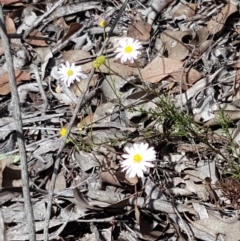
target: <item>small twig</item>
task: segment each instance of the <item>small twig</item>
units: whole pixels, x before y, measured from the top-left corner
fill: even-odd
[[[54,134],[56,135],[53,135],[44,139],[42,139],[38,141],[32,143],[26,146],[26,149],[35,145],[36,146],[41,143],[45,141],[53,138],[59,136],[59,134]],[[8,156],[6,155],[11,155],[16,153],[19,152],[19,149],[16,149],[14,150],[3,154],[5,155]],[[24,127],[23,129],[25,129]]]
[[[6,31],[4,24],[4,18],[3,13],[2,6],[0,3],[0,33],[1,37],[7,65],[9,76],[9,81],[14,109],[14,119],[16,127],[16,131],[19,148],[20,157],[21,161],[21,169],[22,185],[26,215],[28,224],[29,236],[30,241],[36,241],[34,218],[29,189],[28,169],[26,151],[25,146],[25,142],[23,132],[23,128],[21,115],[20,102],[16,83],[14,71],[13,62],[10,49],[9,40],[7,36]]]
[[[32,66],[35,76],[36,80],[38,84],[39,89],[43,102],[43,108],[42,115],[45,115],[47,109],[48,103],[47,97],[42,84],[41,78],[40,78],[38,70],[36,65],[34,64],[32,64]],[[44,73],[41,74],[44,75]]]
[[[51,210],[53,197],[55,184],[60,164],[61,153],[63,150],[65,146],[66,142],[66,140],[75,121],[77,115],[82,109],[88,101],[89,101],[101,92],[100,88],[93,90],[86,98],[86,94],[88,90],[90,82],[93,76],[94,72],[94,70],[92,70],[89,76],[86,86],[85,90],[82,96],[79,97],[77,105],[73,113],[73,115],[67,129],[67,132],[60,145],[59,150],[57,154],[52,177],[49,190],[48,203],[46,214],[44,229],[44,241],[48,241],[48,235],[49,237],[48,230],[50,220]]]
[[[26,31],[23,36],[23,38],[26,38],[33,29],[41,23],[44,19],[45,18],[51,14],[57,7],[61,6],[61,4],[66,0],[58,0],[60,1],[56,1],[56,4],[44,14],[40,17],[38,18],[36,22],[34,22],[34,24],[27,30]]]

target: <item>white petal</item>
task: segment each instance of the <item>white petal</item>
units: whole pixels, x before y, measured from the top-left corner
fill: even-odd
[[[120,39],[119,44],[123,49],[126,45],[127,45],[126,40],[122,39]]]
[[[66,62],[66,66],[69,70],[70,66],[70,64],[67,60]]]
[[[127,43],[128,45],[132,46],[134,41],[134,39],[132,38],[128,38]]]
[[[143,177],[143,173],[141,169],[140,168],[136,170],[137,172],[137,176],[141,178]]]

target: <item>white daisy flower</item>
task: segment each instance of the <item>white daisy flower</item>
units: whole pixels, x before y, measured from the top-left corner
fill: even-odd
[[[61,64],[61,66],[58,71],[59,77],[61,81],[65,82],[66,86],[68,86],[69,87],[76,79],[79,83],[80,79],[81,78],[86,78],[86,75],[82,73],[82,69],[81,66],[75,66],[75,63],[73,63],[70,65],[71,64],[67,61],[65,65],[63,64]]]
[[[131,178],[135,177],[136,175],[139,177],[143,177],[143,172],[145,172],[146,171],[148,167],[152,167],[154,166],[151,162],[155,160],[156,158],[156,153],[152,147],[149,148],[149,145],[146,143],[142,143],[138,144],[134,143],[132,147],[128,148],[129,147],[124,148],[127,153],[128,154],[123,154],[122,156],[125,160],[121,163],[122,171],[126,171],[126,172],[129,176]]]
[[[141,53],[139,50],[143,48],[141,44],[138,40],[134,40],[133,38],[128,38],[126,39],[121,39],[119,42],[120,47],[119,47],[114,51],[117,53],[118,53],[115,58],[120,59],[121,59],[121,63],[123,63],[127,61],[128,59],[131,63],[135,62],[133,61],[138,58],[138,57]]]

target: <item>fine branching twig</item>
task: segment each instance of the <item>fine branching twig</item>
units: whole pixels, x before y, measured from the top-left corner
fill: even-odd
[[[9,82],[11,91],[12,99],[12,104],[14,107],[14,111],[13,113],[16,127],[16,131],[19,148],[19,152],[21,161],[21,167],[22,185],[26,215],[28,224],[29,236],[29,241],[35,241],[36,239],[35,231],[34,218],[29,189],[28,169],[26,152],[25,147],[25,142],[23,132],[20,104],[18,92],[15,77],[13,64],[13,60],[11,54],[9,40],[7,36],[5,27],[4,22],[4,18],[3,13],[2,6],[0,3],[0,33],[3,47],[6,59],[7,66],[9,77]]]

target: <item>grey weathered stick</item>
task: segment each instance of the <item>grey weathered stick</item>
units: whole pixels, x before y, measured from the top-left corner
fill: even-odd
[[[66,143],[66,140],[68,136],[73,125],[77,115],[85,105],[85,104],[100,93],[101,93],[101,89],[96,89],[93,91],[87,96],[86,97],[86,93],[89,87],[89,85],[94,73],[94,70],[92,70],[89,76],[89,78],[87,82],[85,90],[82,96],[80,96],[76,107],[73,113],[73,115],[67,129],[67,132],[61,143],[57,154],[52,177],[49,190],[48,201],[48,206],[47,206],[45,222],[44,229],[44,241],[48,241],[48,235],[49,237],[48,230],[50,220],[51,210],[53,197],[55,185],[56,180],[60,164],[60,160],[61,156],[60,155]]]
[[[21,171],[23,190],[24,202],[26,213],[28,225],[29,233],[29,240],[34,241],[36,240],[34,220],[33,210],[32,208],[30,195],[29,191],[29,187],[28,170],[26,153],[25,146],[25,142],[23,132],[21,113],[19,97],[17,89],[14,71],[13,62],[10,49],[9,40],[6,34],[6,31],[4,23],[4,19],[2,7],[0,3],[0,33],[2,41],[4,52],[6,59],[7,67],[9,75],[9,81],[14,109],[14,118],[16,127],[16,131],[19,148],[19,152],[21,161]]]
[[[48,103],[47,97],[43,87],[41,77],[40,79],[39,73],[37,67],[37,65],[36,64],[32,64],[32,66],[35,76],[36,80],[38,84],[40,93],[43,100],[43,110],[42,115],[45,115],[47,109]],[[44,76],[44,73],[41,74]]]

